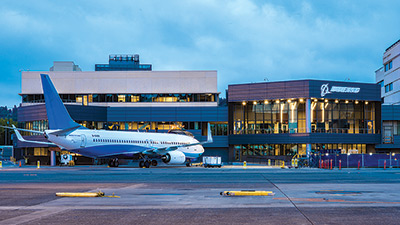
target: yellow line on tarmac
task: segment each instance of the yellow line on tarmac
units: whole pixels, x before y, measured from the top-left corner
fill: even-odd
[[[56,196],[63,197],[100,197],[104,196],[104,193],[102,192],[86,192],[76,193],[60,192],[61,193],[56,193]]]
[[[251,191],[225,191],[220,193],[220,195],[227,196],[273,196],[275,193],[271,191],[255,191],[249,190]]]

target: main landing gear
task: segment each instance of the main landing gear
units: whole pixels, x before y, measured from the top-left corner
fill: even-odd
[[[119,165],[119,163],[118,158],[114,158],[116,159],[110,159],[108,163],[108,166],[111,167],[118,167]]]
[[[187,167],[191,167],[192,165],[191,160],[189,159],[186,160],[186,165]]]
[[[159,163],[155,160],[151,160],[145,159],[147,160],[143,160],[139,161],[139,167],[142,168],[150,168],[151,166],[156,167],[158,164]]]

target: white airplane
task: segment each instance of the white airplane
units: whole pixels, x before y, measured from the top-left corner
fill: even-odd
[[[128,158],[126,159],[140,158],[139,167],[144,167],[157,166],[157,161],[153,158],[161,158],[164,163],[177,165],[186,163],[189,167],[191,160],[200,157],[204,152],[203,144],[212,143],[213,141],[210,128],[210,124],[208,124],[208,132],[207,141],[203,142],[198,141],[188,132],[180,132],[183,134],[121,131],[99,130],[91,130],[78,124],[72,120],[60,98],[49,76],[45,74],[41,74],[41,78],[48,118],[49,130],[41,131],[23,129],[12,127],[6,127],[14,130],[19,141],[47,145],[52,144],[68,151],[92,158],[110,158],[109,167],[118,167],[119,163],[117,158]],[[26,140],[20,135],[19,130],[42,134],[51,143]]]

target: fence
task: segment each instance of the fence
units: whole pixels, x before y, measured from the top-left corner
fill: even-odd
[[[341,162],[341,167],[344,168],[366,167],[375,168],[383,168],[386,160],[386,168],[394,167],[399,168],[400,154],[329,154],[327,155],[312,155],[310,160],[313,162],[319,162],[319,160],[328,161],[332,160],[332,167],[339,167],[339,162]],[[317,163],[310,163],[310,165],[314,167],[318,167],[320,165]]]

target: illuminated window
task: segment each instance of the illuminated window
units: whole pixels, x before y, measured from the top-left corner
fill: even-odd
[[[76,98],[76,102],[78,103],[82,103],[82,95],[77,95]]]
[[[125,95],[118,95],[118,102],[125,102]]]
[[[140,96],[136,95],[132,95],[130,96],[131,98],[131,102],[139,102],[140,98]]]
[[[34,156],[47,156],[48,154],[48,152],[46,148],[34,148]]]
[[[85,95],[83,97],[83,105],[86,106],[88,105],[88,97],[89,96]]]

